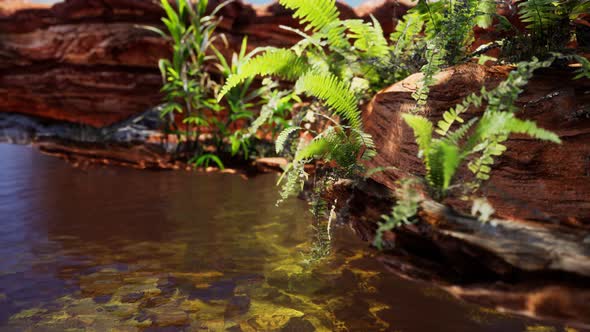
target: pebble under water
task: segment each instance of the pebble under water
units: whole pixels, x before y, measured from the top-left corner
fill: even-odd
[[[76,168],[59,159],[44,155],[29,147],[0,144],[0,315],[0,331],[350,331],[457,332],[491,331],[556,332],[571,330],[561,326],[546,326],[533,320],[504,314],[464,303],[429,285],[401,279],[390,273],[375,259],[376,252],[355,237],[345,225],[334,225],[332,254],[321,262],[309,265],[304,254],[309,248],[313,236],[307,203],[293,198],[277,208],[276,174],[262,175],[246,180],[236,174],[203,174],[180,171],[145,171],[114,167]]]

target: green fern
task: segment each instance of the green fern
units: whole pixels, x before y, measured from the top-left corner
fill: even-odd
[[[550,26],[554,24],[559,17],[555,12],[556,8],[556,0],[527,0],[518,4],[520,19],[523,23],[526,23],[528,29],[542,32]]]
[[[433,126],[426,118],[416,115],[404,114],[403,119],[414,132],[427,173],[426,178],[435,196],[442,197],[451,185],[453,177],[461,163],[466,159],[478,155],[468,162],[468,167],[479,181],[488,179],[495,158],[505,152],[506,146],[502,144],[512,134],[524,134],[537,139],[558,143],[562,142],[556,134],[538,127],[533,121],[516,119],[514,111],[518,110],[514,104],[518,97],[536,69],[550,66],[554,59],[543,61],[534,58],[533,61],[520,63],[508,76],[509,77],[490,92],[483,87],[479,95],[471,94],[461,103],[443,114],[443,119],[439,121],[436,132],[441,138],[432,138]],[[455,122],[461,123],[465,121],[459,116],[472,106],[480,107],[485,103],[487,104],[482,119],[474,118],[454,131],[449,130]]]
[[[325,75],[311,71],[301,76],[296,83],[296,91],[304,92],[321,100],[336,114],[347,120],[351,127],[357,129],[361,129],[361,113],[358,107],[358,101],[355,95],[351,91],[350,84],[342,81],[332,74]]]
[[[483,87],[479,95],[475,93],[469,95],[459,104],[442,114],[442,119],[438,121],[437,126],[436,133],[442,136],[445,136],[455,122],[462,123],[465,121],[461,118],[461,114],[467,111],[471,105],[477,108],[481,107],[484,100],[483,96],[487,94],[485,87]]]
[[[435,43],[429,43],[427,46],[426,54],[427,63],[421,69],[423,76],[420,84],[417,90],[411,95],[416,101],[416,111],[422,109],[426,104],[430,92],[430,88],[435,82],[435,75],[439,73],[444,63],[443,58],[444,60],[445,52]]]
[[[428,152],[428,158],[424,159],[429,161],[426,166],[427,172],[427,180],[432,187],[437,188],[440,193],[444,193],[448,188],[462,160],[459,146],[451,144],[444,140],[436,140],[431,146]]]
[[[366,23],[361,20],[347,20],[342,23],[349,29],[348,37],[354,40],[354,47],[360,51],[364,52],[365,56],[372,58],[381,58],[387,56],[389,53],[388,43],[384,36],[380,23],[371,15],[372,25]]]
[[[307,175],[304,168],[304,163],[300,161],[294,161],[288,165],[282,175],[279,179],[277,185],[281,185],[280,198],[277,202],[277,206],[285,200],[290,197],[297,194],[302,191]]]
[[[336,6],[336,0],[279,0],[280,4],[287,8],[295,11],[293,17],[299,19],[301,24],[303,25],[307,24],[306,29],[307,30],[319,31],[325,28],[332,23],[339,20],[339,12]]]
[[[288,140],[290,135],[295,132],[302,129],[303,128],[299,127],[295,126],[296,127],[290,127],[286,128],[278,135],[276,139],[275,144],[276,153],[279,154],[283,151],[287,141]]]
[[[411,114],[403,114],[402,117],[403,119],[412,129],[416,138],[416,141],[420,150],[420,155],[424,155],[429,149],[432,139],[433,130],[433,126],[431,122],[425,117]]]
[[[230,76],[216,99],[219,101],[233,88],[239,85],[247,79],[259,76],[264,76],[275,75],[283,79],[292,80],[296,79],[310,68],[305,61],[291,50],[285,49],[273,49],[249,60],[242,66],[237,74]]]
[[[423,199],[419,191],[415,187],[417,180],[409,178],[411,179],[403,179],[397,182],[395,193],[396,202],[393,207],[391,214],[381,216],[382,220],[379,224],[373,243],[377,248],[382,249],[383,245],[383,233],[385,232],[401,226],[411,224],[413,221],[413,217],[417,214],[419,206]]]

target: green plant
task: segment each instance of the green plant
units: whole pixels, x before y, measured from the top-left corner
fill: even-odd
[[[443,118],[437,125],[436,132],[440,137],[432,137],[435,132],[434,126],[427,118],[413,114],[403,114],[406,123],[413,129],[419,149],[419,154],[423,160],[426,168],[426,179],[432,194],[436,198],[443,198],[451,185],[456,171],[464,161],[469,160],[469,168],[475,175],[478,180],[487,180],[495,158],[503,153],[507,149],[502,143],[507,140],[510,134],[515,133],[526,134],[532,137],[557,143],[561,142],[558,136],[551,132],[538,128],[534,122],[530,121],[517,119],[514,112],[518,110],[514,104],[519,95],[536,69],[549,67],[554,60],[539,61],[533,58],[533,61],[520,63],[509,75],[508,79],[489,92],[484,87],[479,94],[469,95],[462,103],[444,113]],[[471,106],[479,107],[486,103],[486,108],[481,118],[474,118],[464,124],[461,115]],[[457,122],[463,124],[452,132],[450,128]]]
[[[211,114],[217,112],[219,108],[215,100],[215,91],[217,84],[207,72],[206,65],[213,59],[209,53],[216,38],[214,32],[220,20],[214,16],[226,3],[221,4],[215,8],[211,14],[206,15],[208,0],[203,0],[194,5],[189,0],[176,0],[176,6],[172,7],[168,0],[161,0],[161,4],[167,16],[162,19],[167,31],[152,27],[147,28],[170,40],[172,45],[172,60],[160,59],[159,66],[164,82],[162,90],[165,94],[165,102],[161,116],[169,118],[169,122],[173,132],[177,134],[178,140],[179,154],[194,154],[193,161],[199,161],[205,150],[199,142],[203,128],[210,126]],[[182,122],[184,129],[179,128],[175,119],[177,115],[181,115]]]
[[[417,102],[415,111],[422,109],[428,98],[430,87],[434,82],[434,77],[444,66],[457,64],[466,61],[470,58],[469,50],[473,40],[475,26],[487,27],[491,21],[491,17],[495,14],[496,8],[495,2],[490,0],[449,0],[430,3],[424,0],[420,0],[417,7],[411,10],[405,21],[406,25],[414,37],[409,39],[402,39],[403,44],[411,43],[413,39],[417,39],[421,45],[421,49],[424,55],[423,65],[420,69],[423,75],[419,88],[412,96]],[[400,30],[396,30],[396,36],[400,36]],[[415,37],[420,31],[423,36]]]
[[[538,139],[558,143],[562,142],[556,134],[538,127],[531,121],[517,119],[514,114],[519,110],[515,105],[516,100],[532,77],[535,70],[549,67],[558,55],[542,62],[533,57],[532,61],[519,63],[506,79],[495,88],[489,91],[484,88],[478,93],[470,94],[459,104],[445,112],[436,126],[425,117],[414,114],[403,114],[403,119],[413,131],[419,148],[419,155],[423,160],[426,170],[426,183],[434,199],[442,199],[453,185],[453,178],[459,167],[467,161],[468,167],[475,176],[476,181],[465,186],[472,190],[476,189],[480,182],[489,178],[494,159],[506,152],[506,146],[502,144],[514,133],[525,134]],[[423,198],[415,187],[417,179],[406,179],[399,182],[396,192],[397,200],[392,209],[392,214],[382,216],[383,221],[379,225],[374,242],[375,247],[383,248],[383,232],[411,223]],[[486,222],[495,211],[484,198],[474,198],[472,214],[477,215],[479,220]],[[486,106],[481,118],[475,117],[466,122],[461,116],[471,107],[480,108]],[[587,72],[583,67],[579,76],[585,76]],[[462,125],[452,130],[457,123]],[[375,171],[386,169],[382,168]]]
[[[391,214],[381,216],[382,220],[379,224],[373,243],[377,248],[382,249],[383,247],[383,233],[385,232],[401,226],[413,223],[413,218],[417,213],[419,206],[423,199],[420,191],[416,188],[417,180],[410,178],[398,180],[395,192],[396,204],[393,205]]]
[[[369,136],[362,131],[359,103],[368,86],[363,79],[371,68],[362,60],[385,56],[389,51],[389,46],[377,21],[366,23],[359,20],[340,20],[338,11],[333,0],[280,0],[281,4],[294,11],[294,16],[299,19],[311,35],[299,30],[291,29],[305,38],[290,49],[271,49],[248,60],[237,73],[229,77],[220,93],[219,98],[228,94],[239,85],[257,76],[265,77],[270,76],[285,80],[295,81],[295,96],[304,95],[311,100],[311,105],[305,110],[306,117],[295,115],[292,126],[286,128],[277,138],[277,153],[291,151],[293,158],[280,181],[283,185],[282,195],[283,199],[299,190],[307,178],[303,165],[316,159],[335,165],[343,176],[351,175],[359,168],[358,159],[370,156],[373,152],[373,143]],[[286,147],[287,140],[296,132],[314,136],[311,141],[297,140],[297,144]],[[316,124],[323,121],[328,124],[321,128],[311,129],[312,122]],[[302,120],[310,128],[301,125]]]
[[[553,52],[567,53],[568,44],[575,39],[575,31],[573,22],[582,14],[590,12],[590,0],[527,0],[518,3],[518,12],[520,19],[526,26],[525,31],[519,31],[504,20],[504,24],[514,31],[513,35],[497,42],[501,49],[501,59],[508,62],[525,61],[534,56],[541,59],[549,58]]]

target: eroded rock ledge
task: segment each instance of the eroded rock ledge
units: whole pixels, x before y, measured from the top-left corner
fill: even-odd
[[[498,212],[498,216],[509,219],[532,220],[549,224],[558,224],[589,230],[590,224],[590,79],[571,80],[573,76],[570,70],[549,69],[538,71],[516,103],[522,110],[516,115],[520,118],[534,120],[541,127],[556,132],[564,142],[560,145],[544,142],[524,136],[514,135],[507,143],[508,150],[502,157],[497,159],[490,179],[482,186],[482,194],[487,197]],[[377,142],[378,156],[369,163],[369,167],[394,165],[402,171],[378,173],[373,179],[393,189],[397,179],[411,174],[424,174],[422,162],[417,156],[417,148],[412,130],[403,121],[400,115],[414,108],[415,103],[411,95],[419,84],[421,75],[416,74],[378,93],[368,106],[364,118],[367,130]],[[437,77],[437,82],[431,89],[429,100],[423,114],[436,124],[441,117],[442,113],[463,100],[467,95],[480,90],[483,85],[490,90],[506,78],[511,68],[503,66],[487,67],[474,64],[466,64],[444,70]],[[459,211],[466,211],[467,204],[458,200],[445,201]],[[469,179],[470,172],[464,167],[455,178],[457,182]],[[481,110],[472,109],[465,114],[465,120],[481,115]]]
[[[435,283],[461,298],[500,310],[576,324],[582,328],[590,327],[590,207],[590,79],[572,80],[571,69],[551,69],[538,71],[516,103],[522,110],[516,115],[520,118],[535,120],[539,126],[556,132],[564,142],[560,146],[516,135],[507,142],[508,151],[495,163],[491,178],[482,188],[482,195],[488,197],[497,212],[493,221],[485,224],[468,215],[469,203],[452,197],[440,204],[428,199],[422,204],[417,223],[385,235],[390,248],[380,258],[392,271],[404,277]],[[391,191],[399,178],[425,174],[412,131],[400,116],[416,107],[412,95],[422,78],[418,73],[378,93],[369,104],[364,115],[366,130],[374,137],[379,154],[367,167],[394,166],[399,169],[376,174],[369,182],[356,185],[341,183],[333,193],[340,203],[343,214],[358,235],[367,241],[372,241],[381,215],[390,213],[393,200]],[[512,68],[500,66],[494,67],[465,64],[444,70],[437,77],[423,115],[436,124],[443,112],[454,106],[470,93],[479,91],[483,85],[490,90],[505,79]],[[460,182],[470,179],[470,172],[463,168],[454,181]],[[471,109],[464,116],[465,120],[481,115],[482,109]]]
[[[0,96],[0,112],[27,114],[50,119],[86,124],[96,127],[105,127],[141,113],[158,104],[161,99],[159,92],[161,80],[157,65],[158,60],[169,56],[169,46],[165,40],[140,27],[144,25],[160,26],[163,13],[157,2],[141,0],[67,0],[51,7],[36,5],[24,1],[8,4],[0,3]],[[241,1],[235,1],[223,9],[220,14],[223,18],[218,30],[227,36],[230,45],[216,45],[226,54],[239,49],[243,36],[248,36],[250,49],[260,46],[289,47],[300,39],[298,35],[282,29],[280,25],[299,27],[298,22],[291,17],[292,13],[276,3],[264,6],[253,6]],[[342,18],[369,18],[371,13],[393,10],[392,0],[383,0],[363,5],[358,15],[350,6],[339,3]],[[401,15],[408,9],[403,1],[392,14]],[[385,25],[393,24],[390,15]],[[220,2],[210,1],[211,8]]]
[[[590,308],[587,304],[590,300],[590,233],[563,227],[549,227],[536,223],[523,223],[512,220],[495,219],[486,224],[428,199],[421,205],[418,222],[385,234],[385,249],[378,258],[390,271],[404,278],[420,281],[443,288],[456,297],[504,312],[514,313],[560,323],[583,329],[590,329]],[[329,197],[338,199],[339,217],[353,229],[355,233],[365,241],[372,242],[382,214],[389,213],[394,202],[392,193],[387,188],[372,180],[359,183],[341,181],[333,189]]]

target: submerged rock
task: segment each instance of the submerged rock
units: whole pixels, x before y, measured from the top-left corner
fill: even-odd
[[[283,332],[311,332],[316,331],[316,330],[313,324],[307,320],[301,317],[294,317],[289,320],[286,325],[282,327],[280,331]]]

